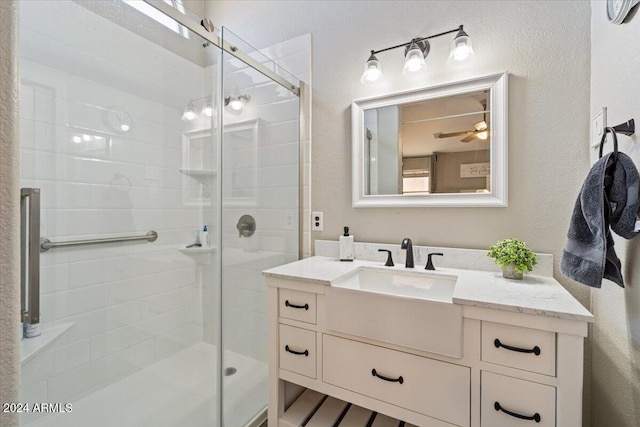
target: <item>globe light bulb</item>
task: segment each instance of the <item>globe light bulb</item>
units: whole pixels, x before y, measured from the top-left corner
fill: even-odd
[[[204,103],[202,111],[206,116],[211,117],[213,116],[213,112],[214,112],[212,104],[210,99],[207,98]]]
[[[188,121],[192,121],[193,120],[197,117],[193,103],[190,100],[189,102],[185,108],[185,109],[182,116],[182,120]]]
[[[414,73],[419,71],[426,67],[425,56],[419,46],[413,41],[408,48],[405,57],[405,66],[404,64],[403,74]]]
[[[361,78],[361,83],[366,84],[373,84],[382,79],[382,71],[379,62],[373,52],[370,56],[365,65],[363,74]]]
[[[241,99],[235,98],[236,99],[232,99],[229,103],[229,106],[232,110],[237,111],[239,111],[243,109],[243,103]]]
[[[475,54],[472,47],[471,41],[467,33],[461,27],[453,41],[451,51],[449,57],[455,60],[460,61],[464,60]]]

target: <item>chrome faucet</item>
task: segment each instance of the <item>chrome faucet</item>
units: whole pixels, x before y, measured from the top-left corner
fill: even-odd
[[[405,266],[407,268],[414,268],[414,262],[413,253],[412,242],[410,238],[404,238],[401,244],[401,249],[407,250]]]

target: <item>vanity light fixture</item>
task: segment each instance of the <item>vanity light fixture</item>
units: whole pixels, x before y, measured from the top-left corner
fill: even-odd
[[[202,115],[206,116],[209,118],[214,116],[215,110],[212,102],[212,98],[207,96],[207,97],[198,98],[189,100],[185,108],[182,116],[182,120],[187,121],[192,121]],[[202,108],[197,108],[195,107],[202,104]]]
[[[418,72],[426,67],[425,59],[428,54],[431,46],[427,40],[417,41],[412,40],[409,46],[406,47],[405,52],[405,63],[403,73],[405,75]]]
[[[382,71],[378,60],[373,51],[371,51],[371,55],[367,61],[365,65],[364,71],[360,81],[364,84],[372,84],[382,78]]]
[[[449,34],[456,33],[449,57],[455,60],[463,60],[474,54],[470,39],[468,35],[464,30],[462,24],[458,28],[448,31],[421,38],[415,38],[408,42],[387,48],[372,51],[365,65],[363,74],[360,81],[364,84],[374,84],[382,79],[382,71],[379,60],[376,55],[383,52],[403,47],[405,48],[405,63],[403,71],[403,75],[409,75],[417,72],[425,68],[426,64],[425,60],[429,53],[430,49],[429,39],[440,37]]]
[[[192,101],[189,101],[189,102],[186,106],[182,116],[182,120],[189,121],[190,121],[194,120],[197,116],[196,112],[195,111],[195,107]]]
[[[210,98],[205,98],[204,105],[203,103],[202,113],[209,117],[212,117],[214,112],[213,106]]]
[[[455,60],[461,61],[464,60],[470,56],[475,55],[472,46],[471,41],[467,33],[463,29],[462,24],[452,44],[450,55],[449,57]]]
[[[236,112],[240,112],[244,107],[247,102],[251,99],[249,95],[241,95],[236,97],[229,96],[224,98],[224,105],[232,110]]]

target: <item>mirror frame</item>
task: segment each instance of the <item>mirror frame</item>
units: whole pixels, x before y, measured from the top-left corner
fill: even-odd
[[[508,134],[508,72],[504,72],[398,93],[353,101],[351,106],[352,114],[352,206],[356,208],[437,207],[505,207],[509,204],[507,198],[508,170],[507,166],[508,160],[507,146]],[[480,91],[489,89],[491,134],[490,156],[491,174],[491,193],[481,194],[457,193],[437,193],[425,195],[406,195],[400,194],[378,195],[364,195],[365,182],[364,171],[364,137],[363,133],[364,121],[364,110],[427,100]]]

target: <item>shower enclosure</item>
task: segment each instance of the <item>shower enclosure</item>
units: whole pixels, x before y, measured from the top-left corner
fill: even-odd
[[[22,414],[21,424],[37,426],[252,426],[264,421],[267,399],[267,348],[266,293],[260,271],[300,258],[300,82],[274,62],[224,28],[219,33],[176,0],[63,0],[20,2],[20,79],[21,185],[24,189],[24,239],[36,242],[24,270],[27,298],[39,294],[39,323],[26,329],[37,337],[22,339],[22,402],[59,404],[52,412],[32,411]],[[39,255],[39,286],[31,268]],[[201,232],[207,226],[208,238]]]

